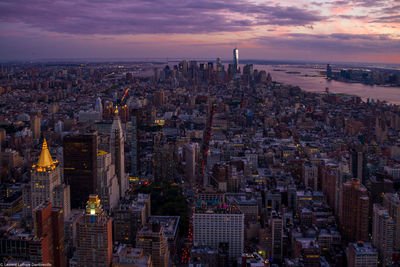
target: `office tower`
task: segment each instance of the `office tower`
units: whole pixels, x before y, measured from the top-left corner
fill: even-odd
[[[233,64],[234,70],[235,72],[239,72],[239,52],[237,48],[233,49]]]
[[[131,176],[138,176],[138,171],[139,161],[138,157],[139,151],[138,140],[138,136],[139,130],[138,132],[139,126],[139,110],[135,108],[132,112],[131,123],[131,139],[130,137],[131,149],[130,153],[131,159]]]
[[[375,248],[372,247],[371,243],[363,242],[359,242],[355,243],[350,243],[348,248],[348,252],[347,259],[348,267],[357,267],[361,266],[366,267],[376,267],[378,263],[378,254]]]
[[[104,213],[100,200],[97,195],[89,195],[85,214],[78,220],[77,225],[77,266],[80,267],[92,266],[103,267],[109,267],[112,260],[112,219],[110,218]]]
[[[160,90],[159,90],[155,92],[154,93],[154,101],[153,101],[155,106],[161,106],[165,104],[165,93],[163,89],[162,89]]]
[[[175,176],[176,165],[176,161],[174,155],[174,149],[173,145],[168,144],[164,144],[163,146],[155,148],[153,154],[154,154],[153,159],[153,171],[155,180],[162,181],[167,181],[172,180]]]
[[[270,258],[272,258],[279,261],[283,259],[283,221],[281,215],[273,211],[269,219],[269,226],[271,233],[271,239],[269,248],[270,248],[269,254]]]
[[[40,139],[41,135],[41,118],[37,115],[35,115],[31,120],[31,124],[32,138],[35,139]]]
[[[327,64],[327,78],[332,78],[332,67],[329,65],[331,64]]]
[[[302,168],[302,177],[303,183],[306,187],[310,187],[314,190],[318,190],[318,167],[310,162],[304,162]]]
[[[114,212],[114,240],[122,243],[134,245],[137,232],[148,222],[150,215],[150,195],[146,194],[138,194],[135,199],[126,198],[122,200],[118,208]]]
[[[367,181],[366,182],[367,175],[366,164],[366,160],[363,153],[362,152],[352,151],[351,154],[350,162],[351,170],[353,177],[357,178],[358,179],[365,185]]]
[[[229,254],[229,259],[232,260],[240,257],[243,251],[244,243],[244,214],[237,208],[233,206],[228,206],[224,204],[219,204],[218,206],[208,207],[196,207],[193,216],[193,240],[194,244],[202,244],[208,246],[213,249],[218,249],[220,243],[227,243]]]
[[[63,209],[63,213],[64,219],[65,220],[70,217],[71,211],[70,190],[70,186],[63,183],[58,185],[57,185],[54,190],[54,201],[53,205],[54,207],[58,207]]]
[[[372,241],[373,245],[377,248],[379,253],[379,257],[383,264],[383,266],[387,266],[391,264],[391,260],[393,252],[394,225],[394,221],[390,216],[387,209],[380,204],[373,204],[373,223],[372,232],[373,236]]]
[[[57,186],[61,184],[61,178],[60,169],[57,161],[53,161],[53,160],[48,149],[46,140],[44,138],[42,149],[38,162],[32,166],[31,173],[31,205],[33,210],[38,206],[44,202],[47,201],[54,203],[54,193]]]
[[[52,208],[51,202],[44,202],[35,209],[35,233],[39,239],[43,239],[45,246],[43,246],[41,250],[42,262],[40,263],[46,264],[50,264],[53,266],[59,266],[61,267],[66,266],[64,246],[64,224],[63,213],[61,209],[57,208]]]
[[[219,72],[221,72],[223,70],[223,66],[221,62],[221,59],[218,57],[216,61],[217,61],[216,71]]]
[[[398,193],[386,193],[384,197],[383,203],[384,207],[388,210],[389,215],[392,217],[394,224],[394,242],[393,246],[394,250],[400,250],[400,194]]]
[[[67,184],[70,185],[71,199],[71,208],[83,208],[85,204],[88,195],[95,193],[97,193],[97,132],[96,132],[74,136],[70,135],[65,136],[63,142],[64,178]]]
[[[340,222],[344,239],[351,242],[358,241],[368,241],[368,227],[369,205],[369,199],[367,190],[361,183],[359,179],[352,179],[351,181],[347,182],[342,185],[341,199]]]
[[[111,153],[105,151],[99,150],[97,157],[97,176],[98,174],[97,181],[98,185],[97,185],[99,196],[102,200],[102,204],[104,208],[109,214],[113,209],[117,207],[119,198],[119,188],[118,179],[115,173],[115,168],[114,164],[111,164]]]
[[[98,97],[96,101],[95,110],[99,115],[99,119],[102,120],[103,112],[103,108],[102,101],[100,97]]]
[[[196,174],[196,155],[199,151],[199,147],[197,143],[189,143],[185,144],[185,157],[186,169],[186,173],[188,181],[192,184],[196,182],[195,178]]]
[[[120,204],[118,208],[114,212],[114,240],[118,241],[122,243],[130,244],[134,244],[137,232],[148,222],[151,214],[150,205],[150,194],[139,194],[132,198],[127,198],[122,199]]]
[[[152,255],[152,262],[155,267],[165,267],[169,266],[169,253],[167,239],[165,235],[164,229],[158,222],[154,222],[145,225],[138,233],[136,237],[136,247],[142,249],[146,253]]]
[[[128,177],[125,172],[125,166],[124,143],[124,139],[123,132],[120,119],[118,115],[118,109],[116,109],[111,129],[110,141],[111,163],[115,165],[115,172],[118,180],[119,188],[119,193],[120,197],[124,196],[126,191],[128,188]]]
[[[180,62],[179,65],[179,69],[182,73],[183,71],[183,74],[186,74],[188,70],[188,62],[185,60],[184,60]]]
[[[22,215],[24,219],[30,218],[31,220],[32,218],[32,204],[31,189],[31,185],[30,183],[26,183],[22,185],[22,201],[23,205],[22,210]]]
[[[253,68],[253,64],[246,64],[243,69],[243,74],[247,80],[248,81],[252,80],[254,73]]]

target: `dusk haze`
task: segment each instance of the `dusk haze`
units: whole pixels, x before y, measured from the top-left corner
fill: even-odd
[[[294,60],[308,61],[377,62],[400,63],[400,2],[396,0],[361,0],[337,1],[333,0],[297,1],[281,0],[261,1],[231,0],[227,1],[193,0],[188,1],[174,0],[169,1],[159,0],[152,1],[138,0],[57,0],[51,1],[29,0],[1,0],[0,5],[0,60],[70,59],[75,58],[92,59],[96,58],[109,59],[162,58],[214,58],[218,56],[224,59],[231,59],[231,46],[240,48],[242,59]]]
[[[400,0],[137,0],[0,0],[0,267],[23,266],[62,267],[400,267]]]

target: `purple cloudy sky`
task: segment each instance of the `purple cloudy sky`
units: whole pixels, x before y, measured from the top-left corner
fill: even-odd
[[[268,1],[226,0],[216,1],[204,0],[15,0],[0,0],[0,60],[58,58],[160,58],[173,57],[210,58],[219,57],[230,59],[233,47],[237,46],[240,51],[240,58],[258,59],[385,62],[400,63],[400,0],[316,0],[312,1],[298,0],[272,0]]]

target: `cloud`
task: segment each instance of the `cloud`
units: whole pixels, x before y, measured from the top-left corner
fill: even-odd
[[[298,26],[311,25],[316,22],[325,19],[314,11],[295,7],[286,7],[266,2],[262,4],[237,0],[226,1],[194,0],[185,1],[177,0],[64,0],[2,0],[0,4],[0,22],[7,23],[22,23],[27,26],[51,32],[71,34],[103,34],[116,35],[120,34],[197,33],[224,32],[235,32],[248,30],[257,25],[283,25]]]
[[[299,51],[321,51],[334,54],[359,53],[390,53],[394,52],[396,53],[400,52],[400,44],[399,40],[393,39],[389,36],[384,34],[349,34],[337,33],[325,35],[307,34],[290,33],[288,34],[284,34],[279,37],[265,37],[255,38],[254,41],[260,45],[266,45],[273,48],[287,49],[291,49]]]
[[[335,1],[331,2],[331,5],[338,6],[352,6],[371,7],[380,7],[384,4],[388,2],[388,0],[347,0],[337,0],[339,1]]]
[[[391,16],[384,16],[376,18],[371,22],[378,23],[400,23],[400,15],[395,15]]]

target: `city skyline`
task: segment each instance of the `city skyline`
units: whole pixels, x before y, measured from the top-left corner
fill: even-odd
[[[0,5],[0,61],[15,60],[60,59],[83,58],[87,59],[104,58],[158,58],[175,57],[202,58],[207,57],[229,59],[231,48],[238,47],[242,59],[365,62],[400,63],[400,46],[399,37],[400,22],[397,13],[400,9],[399,0],[383,1],[300,1],[295,4],[291,1],[220,1],[216,2],[206,1],[157,1],[150,3],[143,1],[130,2],[126,1],[54,1],[49,3],[20,1],[3,1]]]

